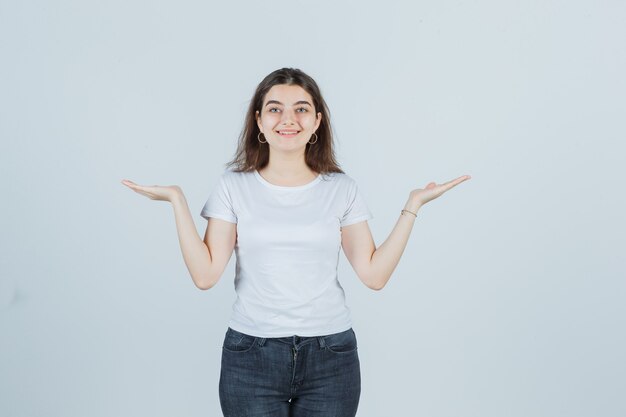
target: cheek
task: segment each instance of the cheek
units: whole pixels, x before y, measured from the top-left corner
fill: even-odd
[[[275,125],[280,122],[280,117],[277,117],[277,115],[273,113],[265,113],[260,120],[262,125],[266,126],[267,127],[271,127]]]
[[[315,125],[316,121],[314,115],[310,114],[300,115],[299,122],[304,126],[311,127]]]

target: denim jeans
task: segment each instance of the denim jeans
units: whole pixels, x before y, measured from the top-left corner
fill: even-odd
[[[310,337],[291,336],[278,338],[266,338],[256,337],[239,332],[229,327],[225,335],[222,351],[219,391],[220,405],[225,417],[355,417],[357,411],[361,389],[360,364],[357,349],[356,336],[352,328],[335,334]]]

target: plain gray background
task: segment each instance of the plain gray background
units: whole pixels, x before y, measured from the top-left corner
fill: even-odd
[[[199,212],[233,152],[251,94],[264,76],[281,67],[300,67],[318,82],[331,110],[339,163],[357,182],[375,218],[369,222],[377,246],[388,237],[412,189],[469,174],[473,177],[421,209],[404,255],[387,286],[380,293],[367,289],[358,279],[342,252],[339,272],[357,333],[363,381],[358,416],[500,417],[626,416],[626,305],[623,173],[626,108],[626,5],[620,1],[277,2],[53,1],[0,1],[0,116],[2,193],[0,284],[0,416],[217,416],[221,346],[235,296],[233,284],[235,255],[217,286],[205,293],[195,288],[182,260],[171,205],[136,194],[119,182],[125,177],[140,184],[181,185],[201,235],[207,225]]]

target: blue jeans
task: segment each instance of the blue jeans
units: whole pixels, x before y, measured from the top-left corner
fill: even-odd
[[[292,336],[277,338],[261,338],[239,332],[229,327],[224,337],[219,385],[220,406],[225,417],[354,417],[358,407],[361,388],[360,366],[356,336],[352,328],[342,332],[323,336],[307,337]]]

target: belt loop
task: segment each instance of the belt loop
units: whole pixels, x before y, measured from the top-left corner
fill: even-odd
[[[324,349],[326,345],[325,341],[324,336],[319,336],[317,337],[318,341],[319,345],[320,345],[320,349]]]
[[[265,344],[266,338],[262,337],[258,337],[257,339],[258,341],[258,345],[261,347]]]

